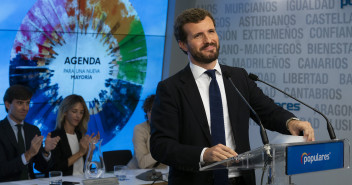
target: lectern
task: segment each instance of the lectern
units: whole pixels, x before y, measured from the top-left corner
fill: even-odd
[[[234,169],[238,171],[254,169],[263,169],[263,174],[267,173],[267,180],[266,184],[275,185],[294,185],[291,181],[291,176],[294,175],[312,172],[316,172],[326,170],[331,170],[345,168],[349,168],[350,162],[350,145],[348,139],[336,140],[294,143],[276,144],[271,144],[260,147],[254,150],[243,153],[235,157],[218,162],[209,164],[202,164],[200,167],[200,171],[223,169]]]

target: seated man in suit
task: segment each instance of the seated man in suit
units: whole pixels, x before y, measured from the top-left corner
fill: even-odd
[[[23,122],[29,110],[29,106],[32,93],[30,89],[21,85],[13,85],[6,90],[3,100],[4,100],[6,110],[8,114],[0,123],[0,182],[29,179],[35,178],[33,170],[33,163],[35,163],[35,168],[39,171],[46,172],[51,163],[51,155],[50,151],[54,149],[60,138],[58,137],[51,138],[51,133],[48,134],[45,141],[45,147],[42,146],[43,141],[43,137],[38,127],[25,122]]]

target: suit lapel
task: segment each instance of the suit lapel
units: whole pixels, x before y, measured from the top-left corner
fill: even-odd
[[[23,127],[25,136],[26,150],[28,150],[30,148],[32,139],[34,138],[34,134],[32,132],[34,131],[30,130],[28,123],[24,123],[24,126]]]
[[[69,144],[68,138],[64,129],[62,128],[60,131],[60,142],[62,142],[63,152],[64,150],[66,154],[65,155],[69,156],[67,157],[72,156],[72,152]],[[78,141],[79,143],[79,140]]]
[[[3,126],[6,134],[8,138],[8,142],[9,140],[11,144],[18,152],[18,147],[17,140],[15,136],[14,132],[7,118],[5,118],[5,121]]]
[[[193,112],[193,114],[196,118],[198,120],[197,123],[199,123],[201,128],[207,139],[209,143],[210,146],[211,142],[211,137],[208,123],[203,103],[197,86],[192,73],[190,69],[189,64],[183,71],[180,78],[181,82],[185,85],[182,86],[182,90],[187,100],[187,101]]]

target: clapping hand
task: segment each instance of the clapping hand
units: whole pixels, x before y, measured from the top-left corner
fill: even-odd
[[[90,138],[92,136],[86,135],[84,135],[81,139],[79,143],[80,147],[79,152],[83,155],[85,155],[87,152],[89,148]]]
[[[28,161],[37,154],[42,145],[43,137],[44,136],[41,136],[35,135],[33,139],[31,141],[31,145],[29,149],[29,150],[26,151],[25,154],[26,161]]]
[[[90,139],[93,141],[97,141],[100,140],[100,134],[98,130],[98,134]],[[91,136],[95,135],[94,134],[93,132]]]
[[[44,150],[47,152],[49,152],[54,149],[56,148],[57,144],[60,140],[60,137],[59,136],[53,137],[51,137],[51,133],[48,133],[48,134],[45,141],[45,146]]]

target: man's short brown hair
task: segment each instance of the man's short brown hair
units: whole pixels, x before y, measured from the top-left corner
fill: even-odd
[[[205,19],[207,16],[212,19],[215,28],[215,25],[216,27],[215,21],[211,13],[206,10],[198,8],[192,8],[184,11],[177,17],[174,23],[174,35],[178,43],[178,41],[186,42],[187,36],[184,30],[183,31],[183,26],[188,23],[197,23]]]
[[[8,89],[7,89],[3,98],[4,103],[7,102],[11,104],[14,99],[21,100],[27,100],[31,99],[33,94],[32,93],[31,89],[30,89],[26,86],[20,85],[18,84],[10,86]],[[8,111],[6,107],[5,106],[6,112]]]

